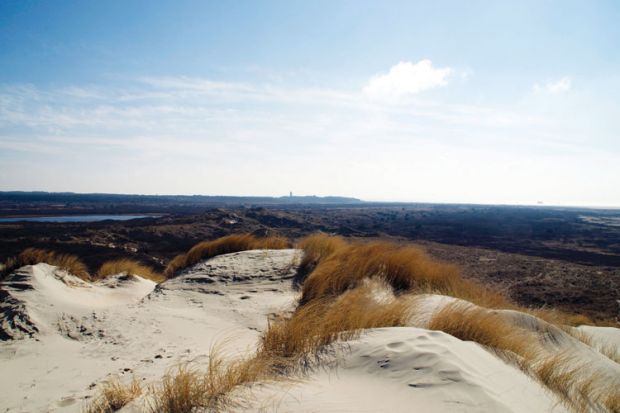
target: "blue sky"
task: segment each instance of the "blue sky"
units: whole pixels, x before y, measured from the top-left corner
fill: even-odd
[[[107,1],[103,2],[5,0],[0,5],[0,190],[31,190],[179,194],[279,195],[287,193],[354,196],[371,200],[573,205],[620,206],[620,16],[620,3],[611,1],[427,2],[395,1],[279,1],[197,2]]]

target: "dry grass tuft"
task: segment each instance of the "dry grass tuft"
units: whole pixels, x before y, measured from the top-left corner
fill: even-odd
[[[309,367],[329,345],[339,340],[349,340],[358,336],[363,329],[400,326],[404,326],[413,308],[403,299],[396,299],[386,302],[377,300],[375,287],[367,283],[353,290],[347,292],[334,301],[323,299],[314,301],[298,308],[291,317],[271,322],[263,335],[259,352],[265,357],[276,361],[284,366],[298,366]]]
[[[129,259],[118,259],[120,260],[108,261],[102,265],[97,273],[97,279],[102,279],[108,276],[116,274],[136,275],[153,281],[159,283],[165,281],[165,277],[161,274],[157,272],[152,268],[137,261]]]
[[[213,349],[210,354],[207,373],[203,373],[186,365],[181,366],[176,370],[165,375],[160,385],[152,388],[153,397],[151,401],[150,409],[151,413],[182,413],[191,412],[197,409],[206,409],[210,411],[222,411],[229,407],[236,405],[230,396],[232,392],[237,386],[253,383],[261,380],[265,381],[273,379],[270,366],[264,358],[258,357],[229,361],[222,358],[218,349]]]
[[[429,329],[439,330],[465,341],[474,341],[495,351],[507,353],[511,359],[517,361],[521,368],[525,368],[529,360],[533,360],[535,353],[539,350],[537,336],[523,329],[510,324],[497,312],[474,306],[468,303],[457,302],[446,305],[438,312],[434,314],[429,323]]]
[[[561,397],[562,401],[569,404],[573,404],[572,400],[577,378],[580,377],[579,370],[583,367],[579,364],[574,356],[567,352],[563,352],[547,358],[537,365],[534,371],[535,375],[543,384]],[[587,409],[580,409],[580,411],[587,411]],[[589,384],[585,384],[589,387]]]
[[[160,386],[152,389],[154,395],[150,408],[151,412],[181,413],[190,412],[195,408],[208,406],[209,396],[206,391],[206,386],[204,376],[197,371],[193,370],[186,366],[180,366],[176,372],[165,375]]]
[[[312,271],[317,265],[321,261],[329,256],[336,251],[348,247],[346,242],[341,236],[330,236],[324,233],[316,233],[304,238],[298,243],[297,247],[303,250],[304,254],[299,268],[306,273]]]
[[[105,382],[93,400],[83,411],[85,413],[111,413],[117,411],[141,395],[143,390],[139,381],[135,378],[128,384],[123,384],[117,379]]]
[[[173,277],[181,270],[199,262],[218,255],[248,250],[259,249],[282,249],[289,248],[290,244],[288,240],[282,237],[276,236],[257,238],[250,234],[236,234],[222,237],[215,240],[201,242],[192,247],[187,253],[179,255],[172,259],[164,271],[164,275],[167,279]]]
[[[60,254],[42,249],[34,248],[27,248],[17,256],[8,260],[3,271],[2,278],[16,269],[26,265],[35,265],[39,263],[45,263],[56,266],[86,281],[91,280],[86,266],[78,257],[68,254]]]
[[[589,369],[587,363],[583,362],[577,354],[565,351],[546,358],[534,367],[535,376],[548,388],[560,396],[562,401],[569,407],[578,412],[596,411],[615,412],[620,411],[620,392],[617,391],[620,381],[611,379],[603,373]]]
[[[371,242],[366,244],[341,246],[319,261],[317,266],[303,283],[301,304],[325,297],[335,297],[347,290],[356,287],[363,280],[369,278],[379,278],[389,283],[396,292],[410,291],[439,293],[465,299],[489,307],[513,307],[509,300],[501,294],[487,288],[476,282],[464,279],[456,266],[432,260],[422,249],[411,246],[403,246],[387,242]]]

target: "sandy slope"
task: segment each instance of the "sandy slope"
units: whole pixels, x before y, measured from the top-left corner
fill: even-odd
[[[94,286],[45,264],[22,268],[4,281],[0,307],[2,340],[0,344],[0,412],[80,411],[83,401],[94,394],[99,383],[112,376],[135,377],[147,383],[156,382],[166,370],[186,361],[203,363],[215,344],[225,342],[227,354],[234,355],[252,351],[269,315],[294,306],[296,296],[291,284],[301,254],[295,250],[268,250],[222,255],[196,265],[176,278],[159,285],[138,277],[114,276]],[[374,329],[335,351],[334,365],[311,373],[301,382],[253,385],[251,392],[239,391],[247,399],[246,408],[251,411],[308,412],[563,412],[556,397],[524,374],[474,343],[461,341],[444,333],[423,329],[433,313],[454,299],[449,297],[423,296],[416,299],[417,312],[409,327]],[[586,358],[594,363],[606,363],[597,352],[584,348],[564,333],[552,330],[557,336],[553,343],[583,350]],[[586,329],[589,334],[614,342],[619,330]],[[539,321],[506,312],[506,317],[540,330]],[[605,371],[615,374],[618,365],[608,364]],[[126,411],[139,411],[137,403]]]
[[[441,332],[410,327],[372,329],[356,340],[352,341],[340,356],[341,360],[336,368],[316,372],[300,384],[293,385],[283,390],[280,384],[260,386],[255,395],[260,401],[254,404],[255,411],[301,412],[461,412],[565,412],[564,408],[558,405],[556,398],[520,371],[508,365],[475,343],[462,341]]]
[[[260,330],[265,326],[268,314],[279,311],[293,302],[294,296],[290,280],[295,273],[295,263],[299,255],[295,250],[251,251],[217,257],[156,288],[153,282],[136,277],[115,276],[105,282],[92,286],[47,264],[24,267],[2,283],[12,307],[3,309],[2,331],[15,338],[0,342],[0,386],[3,395],[0,399],[0,411],[20,412],[61,411],[80,411],[83,399],[94,394],[96,384],[113,375],[135,376],[148,382],[160,378],[166,369],[188,360],[202,361],[215,343],[227,341],[227,352],[232,354],[254,348]],[[14,320],[25,328],[16,328]]]

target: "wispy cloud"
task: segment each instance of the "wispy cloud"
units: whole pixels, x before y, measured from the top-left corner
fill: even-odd
[[[572,80],[569,76],[565,76],[561,78],[544,84],[545,85],[536,84],[533,86],[533,90],[538,93],[545,92],[545,93],[556,94],[565,92],[569,91],[572,87]]]
[[[438,188],[450,188],[457,202],[472,181],[484,182],[478,192],[486,197],[521,176],[545,175],[544,167],[532,168],[533,159],[544,158],[540,165],[552,165],[547,152],[568,157],[557,169],[572,165],[588,150],[589,142],[570,141],[571,126],[546,115],[541,117],[527,105],[507,107],[460,103],[421,92],[447,85],[453,69],[436,67],[423,62],[396,65],[385,74],[360,82],[357,88],[311,87],[272,82],[232,82],[206,78],[177,76],[140,78],[115,84],[39,87],[32,85],[0,85],[0,163],[4,187],[31,187],[42,180],[41,171],[55,170],[54,180],[48,175],[45,189],[68,190],[95,190],[135,192],[271,194],[302,187],[299,192],[322,194],[335,193],[387,199],[438,200]],[[75,162],[85,170],[84,174],[71,172]],[[605,160],[603,155],[593,154],[590,159]]]

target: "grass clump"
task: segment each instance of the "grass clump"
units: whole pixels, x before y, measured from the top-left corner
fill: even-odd
[[[142,386],[138,380],[134,378],[130,383],[126,384],[121,383],[118,379],[111,380],[104,383],[98,393],[93,400],[83,411],[85,413],[111,413],[117,411],[141,395],[143,392]]]
[[[210,353],[207,373],[201,372],[186,365],[179,366],[176,370],[166,374],[160,384],[152,388],[153,396],[150,403],[149,409],[151,413],[184,413],[204,409],[208,411],[224,411],[236,404],[231,397],[232,391],[238,386],[271,378],[269,365],[265,364],[265,360],[258,357],[231,361],[225,360],[217,350]]]
[[[346,241],[341,236],[331,236],[324,233],[316,233],[303,238],[298,244],[298,248],[303,250],[304,254],[300,264],[300,269],[305,272],[308,273],[316,267],[318,263],[329,256],[333,253],[346,247],[347,245]]]
[[[199,262],[218,255],[248,250],[259,249],[282,249],[289,248],[290,244],[287,239],[279,236],[273,236],[261,238],[257,238],[250,234],[234,234],[219,238],[215,240],[201,242],[193,246],[187,253],[176,256],[169,263],[164,272],[164,275],[167,279],[173,277],[181,270]]]
[[[432,316],[429,325],[430,330],[439,330],[465,341],[473,341],[495,351],[504,353],[523,367],[534,357],[534,353],[538,350],[538,340],[535,335],[506,321],[501,315],[494,311],[472,305],[466,302],[454,302],[446,305],[439,311]]]
[[[46,263],[50,265],[56,266],[86,281],[90,281],[90,276],[86,265],[76,256],[68,254],[61,254],[51,251],[35,248],[27,248],[15,257],[8,260],[3,271],[2,278],[19,268],[28,265],[35,265],[39,263]]]
[[[148,279],[158,283],[165,281],[165,277],[161,274],[157,272],[151,267],[134,260],[128,259],[118,259],[120,260],[107,261],[101,266],[96,275],[97,279],[102,279],[108,276],[116,274],[136,275],[146,279]]]
[[[465,299],[489,307],[507,307],[511,305],[506,297],[473,281],[464,279],[456,266],[432,260],[422,249],[411,246],[402,246],[394,243],[378,241],[364,244],[341,246],[320,261],[312,273],[308,276],[303,285],[301,303],[304,304],[315,299],[328,296],[334,297],[360,284],[364,279],[377,278],[384,280],[397,292],[413,291],[437,293]]]
[[[402,299],[395,299],[384,301],[375,299],[376,285],[366,283],[352,290],[348,291],[334,301],[325,298],[313,301],[297,309],[292,316],[270,323],[262,338],[260,351],[271,359],[276,360],[286,361],[285,365],[297,365],[301,362],[304,367],[309,367],[329,345],[339,340],[347,341],[357,337],[365,329],[373,328],[401,326],[405,325],[412,307]]]
[[[197,407],[207,407],[209,398],[206,392],[206,385],[204,376],[186,366],[181,366],[175,374],[169,373],[165,375],[160,386],[154,389],[154,396],[151,407],[151,412],[173,413],[190,412]]]

